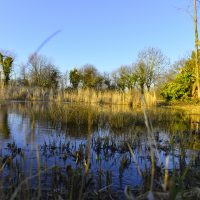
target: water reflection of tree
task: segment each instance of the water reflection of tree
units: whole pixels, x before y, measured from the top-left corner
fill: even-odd
[[[7,109],[1,109],[0,116],[0,135],[5,139],[11,138],[10,137],[10,130],[8,122],[8,116]]]

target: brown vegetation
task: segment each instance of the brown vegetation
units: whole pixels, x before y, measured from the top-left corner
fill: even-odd
[[[2,84],[0,91],[0,100],[13,100],[36,101],[45,101],[68,102],[72,102],[81,103],[79,102],[88,103],[110,104],[121,105],[128,105],[132,107],[141,107],[140,94],[137,90],[135,90],[124,92],[113,90],[107,90],[101,91],[90,89],[67,90],[59,90],[47,89],[36,87],[22,87],[12,86],[4,87]],[[155,92],[146,92],[144,95],[148,106],[152,106],[156,104],[156,96]]]

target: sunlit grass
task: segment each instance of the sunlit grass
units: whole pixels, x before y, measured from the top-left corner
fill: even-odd
[[[140,107],[141,105],[140,96],[137,90],[122,92],[115,90],[98,90],[89,89],[67,90],[50,90],[42,88],[36,87],[25,87],[9,86],[5,87],[3,86],[0,90],[0,99],[11,100],[16,100],[39,101],[45,101],[64,102],[68,102],[81,103],[81,102],[89,104],[96,103],[101,104],[124,105],[128,105],[132,107]],[[146,101],[148,106],[152,106],[156,105],[156,96],[154,92],[146,92],[145,95]]]

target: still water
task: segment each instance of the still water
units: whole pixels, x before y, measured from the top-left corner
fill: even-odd
[[[1,157],[13,155],[13,151],[18,151],[23,152],[23,156],[17,155],[13,156],[13,164],[22,163],[21,171],[28,175],[38,173],[38,167],[42,169],[56,165],[63,169],[70,167],[88,169],[87,173],[92,174],[93,180],[92,188],[98,191],[106,187],[115,192],[119,198],[124,198],[124,190],[126,186],[131,186],[131,188],[148,187],[148,181],[151,165],[151,154],[149,145],[149,135],[148,130],[145,124],[144,113],[139,109],[131,109],[127,107],[119,106],[76,105],[72,104],[66,104],[62,105],[45,103],[15,102],[1,103],[0,114],[0,139]],[[146,111],[149,120],[149,127],[152,123],[152,132],[155,140],[153,146],[157,147],[157,153],[156,166],[160,160],[163,170],[165,167],[165,162],[167,157],[169,157],[169,163],[167,167],[169,171],[174,169],[183,170],[188,164],[193,157],[198,158],[200,147],[199,143],[200,139],[199,127],[200,119],[200,113],[196,109],[187,111],[179,109],[163,108],[156,108]],[[41,187],[47,187],[49,179],[43,178]],[[5,167],[2,177],[6,177],[9,173],[9,167]],[[158,173],[155,178],[160,178]],[[131,154],[131,148],[134,155]],[[143,176],[139,173],[142,172]]]

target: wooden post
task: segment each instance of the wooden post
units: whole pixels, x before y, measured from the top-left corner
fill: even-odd
[[[199,55],[198,48],[199,44],[198,33],[197,16],[197,9],[196,2],[198,1],[194,0],[194,23],[195,39],[195,43],[196,51],[195,49],[196,57],[196,80],[197,94],[199,99],[200,97],[200,87],[199,72]]]

